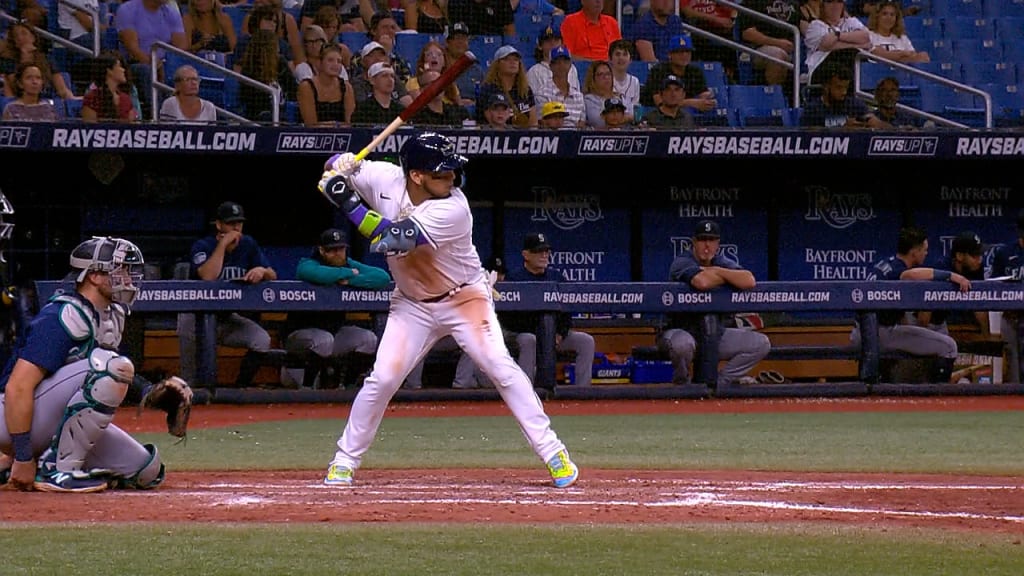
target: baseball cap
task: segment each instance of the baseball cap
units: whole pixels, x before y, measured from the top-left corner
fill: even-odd
[[[669,85],[674,84],[681,87],[685,87],[682,81],[679,77],[671,74],[665,77],[662,82],[662,89],[666,89]]]
[[[538,39],[537,40],[538,44],[551,39],[562,38],[559,32],[554,30],[550,27],[548,27],[538,35]]]
[[[964,253],[974,256],[980,256],[983,251],[983,246],[980,238],[976,233],[969,231],[964,231],[957,235],[952,242],[951,250],[951,254]]]
[[[498,92],[491,95],[488,100],[487,105],[487,109],[489,109],[498,106],[511,107],[508,97],[503,93]]]
[[[382,73],[388,72],[394,75],[394,72],[391,67],[389,63],[381,62],[377,62],[370,67],[367,74],[369,78],[373,78]]]
[[[488,270],[504,274],[508,272],[504,259],[500,256],[491,256],[484,264],[484,268]]]
[[[545,234],[541,233],[533,233],[525,236],[523,249],[532,252],[540,252],[551,249],[551,246],[547,239]]]
[[[617,97],[613,97],[605,100],[603,109],[601,113],[602,115],[608,113],[612,111],[617,110],[625,111],[626,107],[622,100]]]
[[[349,246],[347,235],[343,230],[332,228],[324,231],[321,235],[319,245],[324,248],[330,248],[345,247]]]
[[[373,51],[378,49],[386,53],[387,52],[383,45],[375,41],[369,42],[360,49],[360,56],[365,58],[369,54]]]
[[[714,238],[716,239],[721,237],[719,225],[715,222],[710,220],[701,220],[696,225],[693,236],[695,238]]]
[[[683,50],[692,51],[693,49],[691,35],[681,34],[683,35],[677,35],[672,37],[668,45],[668,51],[670,52]]]
[[[230,201],[225,201],[218,206],[216,213],[216,219],[225,223],[243,222],[246,220],[242,206],[240,204]]]
[[[571,60],[571,56],[569,50],[564,46],[557,46],[550,51],[550,61],[553,62],[559,58],[563,58]]]
[[[327,35],[323,28],[318,25],[312,24],[307,27],[303,33],[304,40],[320,40],[327,43]]]
[[[550,101],[543,104],[541,111],[541,117],[545,118],[556,115],[565,116],[569,115],[564,103],[556,101]]]
[[[450,28],[448,32],[446,37],[454,36],[459,34],[468,36],[470,33],[469,28],[467,24],[463,22],[455,22]]]
[[[493,59],[498,60],[503,59],[511,55],[515,55],[521,58],[521,54],[514,46],[508,45],[503,45],[495,51]]]

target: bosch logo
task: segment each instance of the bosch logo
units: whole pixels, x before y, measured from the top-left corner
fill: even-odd
[[[276,297],[275,292],[272,288],[265,288],[262,292],[262,297],[264,301],[268,303],[272,303],[276,301]]]
[[[864,299],[864,295],[862,290],[856,287],[851,294],[851,298],[854,303],[861,303]]]
[[[316,292],[313,290],[279,290],[278,296],[282,302],[306,301],[311,302],[316,302]]]

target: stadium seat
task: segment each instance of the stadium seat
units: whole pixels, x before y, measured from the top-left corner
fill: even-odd
[[[517,39],[535,44],[539,35],[551,24],[551,18],[549,15],[529,13],[522,13],[517,11],[514,15],[514,21]]]
[[[554,32],[559,33],[561,25],[565,18],[565,14],[559,15],[557,14],[552,16],[551,26]]]
[[[982,62],[995,62],[1003,60],[1002,44],[993,39],[965,39],[963,40],[955,40],[953,43],[954,59],[962,64],[972,64]]]
[[[471,36],[469,44],[469,49],[478,59],[484,67],[488,66],[493,57],[495,51],[503,44],[503,40],[502,36],[496,35],[479,35],[477,36]],[[521,54],[524,58],[532,54],[532,49],[529,54]]]
[[[1017,83],[1017,67],[1011,62],[1000,61],[1002,62],[978,62],[969,66],[963,66],[962,70],[963,82],[970,85],[987,84],[999,84],[1008,85]]]
[[[1003,44],[1003,51],[1004,61],[1013,62],[1019,66],[1024,65],[1024,42],[1022,42],[1019,40],[1005,41]]]
[[[340,37],[341,42],[351,50],[353,54],[358,54],[362,47],[370,41],[370,40],[366,33],[362,32],[341,32]]]
[[[971,93],[935,84],[923,84],[921,88],[921,106],[924,111],[966,124],[973,127],[984,127],[984,111],[982,103]]]
[[[982,0],[931,0],[931,16],[947,17],[956,16],[983,17],[984,11]]]
[[[917,17],[904,19],[905,32],[908,37],[916,47],[920,47],[922,43],[931,40],[943,38],[943,30],[942,23],[938,18],[917,16]]]
[[[986,17],[993,18],[1015,17],[1020,18],[1024,18],[1024,0],[988,0],[984,2],[984,13]]]
[[[959,82],[962,77],[960,62],[942,61],[934,61],[926,63],[916,63],[911,65],[916,69]],[[909,80],[918,84],[930,84],[934,82],[911,74]]]
[[[641,85],[646,84],[650,69],[650,63],[639,61],[631,61],[628,68],[628,72],[633,75],[636,76]]]
[[[860,66],[860,85],[861,89],[868,92],[873,91],[878,82],[884,78],[889,77],[895,77],[901,86],[911,84],[908,80],[906,72],[884,64],[864,61]]]
[[[781,87],[772,85],[727,85],[728,100],[730,107],[737,109],[744,109],[748,111],[771,112],[785,109],[787,105]]]
[[[996,38],[1004,43],[1004,51],[1007,43],[1011,41],[1016,43],[1020,43],[1021,38],[1024,38],[1024,17],[1001,17],[994,20],[996,32]]]
[[[954,60],[953,41],[943,38],[937,38],[932,40],[928,40],[914,44],[916,49],[928,52],[931,62],[950,62]]]
[[[996,84],[981,84],[976,87],[989,93],[992,99],[994,123],[998,127],[1019,127],[1024,125],[1024,91],[1019,84]]]
[[[444,40],[443,36],[437,35],[418,33],[403,33],[395,35],[395,44],[394,51],[402,58],[414,69],[419,56],[420,52],[425,45],[432,41],[437,41],[443,44]]]
[[[943,20],[943,34],[944,38],[955,41],[959,40],[974,39],[986,39],[991,40],[996,38],[996,29],[993,21],[985,18],[959,16],[961,17],[948,17]]]
[[[232,5],[223,7],[224,12],[229,16],[236,32],[236,34],[242,34],[242,25],[246,15],[251,11],[251,6],[247,5]]]
[[[725,87],[728,83],[724,68],[721,62],[715,61],[708,61],[704,62],[696,62],[695,65],[699,66],[703,71],[706,83],[710,87]]]
[[[17,99],[13,96],[4,96],[0,98],[0,115],[3,111],[7,104]]]
[[[67,99],[63,101],[64,109],[63,113],[65,118],[72,119],[80,118],[83,105],[83,100],[79,99]]]
[[[750,108],[735,108],[739,127],[779,127],[791,125],[791,116],[788,107],[784,107],[765,110]]]
[[[692,111],[696,125],[703,127],[736,127],[740,126],[735,109],[720,106],[718,108],[704,112],[698,111]]]
[[[573,64],[577,71],[580,80],[581,86],[591,63],[588,61],[574,61]]]

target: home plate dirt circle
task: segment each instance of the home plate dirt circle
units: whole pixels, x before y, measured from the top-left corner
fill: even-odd
[[[825,473],[793,474],[734,471],[654,471],[584,470],[583,479],[572,488],[562,490],[550,487],[543,470],[508,469],[432,470],[360,470],[355,487],[343,488],[324,486],[319,471],[171,473],[162,488],[151,492],[111,491],[83,497],[73,496],[56,498],[48,494],[6,492],[3,499],[19,499],[20,505],[0,508],[0,521],[46,521],[58,517],[101,522],[426,522],[581,523],[816,522],[948,528],[1024,533],[1024,489],[1019,478],[929,475],[856,474]]]

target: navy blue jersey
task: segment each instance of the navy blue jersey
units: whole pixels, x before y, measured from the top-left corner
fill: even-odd
[[[516,312],[514,313],[505,313],[500,315],[500,320],[502,327],[513,332],[521,332],[536,333],[540,313]],[[557,268],[550,266],[541,274],[535,274],[527,270],[523,265],[519,267],[511,269],[506,276],[507,281],[525,282],[532,281],[555,282],[565,282],[562,272]],[[571,328],[571,315],[567,313],[557,313],[556,318],[555,332],[564,337]]]
[[[884,280],[888,281],[893,280],[899,280],[903,272],[908,269],[906,263],[896,256],[892,256],[876,263],[869,273],[867,280],[869,281]],[[887,310],[878,312],[878,322],[880,326],[894,326],[899,324],[904,312],[897,310]]]
[[[225,253],[223,266],[217,279],[225,281],[234,281],[241,280],[250,269],[257,267],[272,267],[255,239],[247,235],[242,235],[238,245],[234,250]],[[190,256],[191,268],[190,273],[192,278],[198,278],[197,270],[205,262],[214,251],[218,243],[216,237],[211,235],[195,242],[192,247]]]
[[[675,258],[670,266],[669,280],[675,282],[684,282],[692,287],[691,281],[701,272],[703,268],[692,252],[688,251]],[[701,314],[687,314],[669,314],[668,319],[668,328],[681,328],[695,335],[699,332]],[[727,269],[738,270],[743,269],[738,263],[719,252],[711,260],[711,266]],[[734,314],[719,315],[720,331],[726,327],[735,327]]]
[[[931,324],[937,325],[946,322],[948,317],[952,317],[958,321],[966,321],[968,316],[973,317],[972,313],[958,313],[945,310],[933,310],[931,317]],[[982,266],[977,271],[965,271],[960,274],[971,281],[980,281],[984,280],[984,270]],[[952,256],[946,256],[935,268],[939,270],[946,270],[951,272],[955,272],[953,265]]]
[[[1024,279],[1024,249],[1019,241],[1002,245],[998,247],[994,253],[992,262],[991,277],[1012,276],[1016,279]]]
[[[18,341],[12,355],[8,360],[0,377],[0,392],[4,391],[14,365],[19,358],[28,361],[46,371],[47,375],[52,374],[69,362],[86,358],[95,346],[95,338],[91,330],[74,329],[70,323],[62,320],[62,309],[68,304],[52,301],[44,306],[28,326],[25,337]],[[95,325],[98,321],[98,315],[90,302],[83,298],[78,298],[81,306],[69,314],[85,313],[93,316],[91,324]]]

